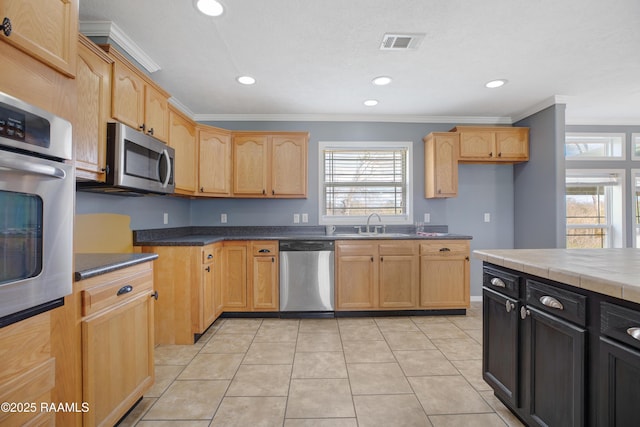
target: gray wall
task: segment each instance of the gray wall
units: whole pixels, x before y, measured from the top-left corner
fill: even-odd
[[[564,141],[565,105],[554,105],[515,123],[514,126],[526,126],[530,128],[530,158],[528,162],[514,166],[514,248],[561,248],[565,246],[564,159]]]

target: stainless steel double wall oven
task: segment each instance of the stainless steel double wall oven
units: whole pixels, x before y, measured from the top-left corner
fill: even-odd
[[[0,92],[0,328],[7,325],[64,304],[63,297],[72,292],[73,223],[75,186],[72,165],[64,162],[72,159],[72,129],[70,123],[48,112]]]

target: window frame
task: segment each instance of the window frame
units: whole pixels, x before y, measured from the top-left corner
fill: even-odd
[[[634,248],[640,248],[640,221],[636,223],[636,219],[640,216],[640,210],[638,207],[636,196],[636,184],[635,186],[636,179],[640,181],[640,169],[631,169],[631,187],[632,185],[631,194],[631,203],[633,207],[633,217],[631,222],[633,229],[633,241],[632,243]],[[640,189],[640,185],[638,188]]]
[[[631,160],[634,161],[640,161],[640,155],[636,155],[636,146],[640,146],[640,133],[632,133],[631,136]]]
[[[565,205],[566,203],[566,190],[567,186],[566,179],[572,175],[584,177],[595,176],[593,177],[609,174],[616,174],[619,184],[606,189],[607,193],[606,200],[607,205],[606,207],[607,223],[602,225],[597,224],[571,225],[567,223],[566,204],[565,207],[565,225],[566,229],[565,238],[565,243],[569,237],[568,230],[586,228],[593,229],[597,228],[606,229],[607,233],[605,239],[606,245],[602,248],[618,248],[625,247],[626,235],[626,198],[625,193],[626,169],[619,169],[600,168],[596,169],[566,169],[565,174]]]
[[[318,180],[319,198],[318,209],[319,225],[361,225],[365,224],[367,220],[367,216],[362,215],[356,216],[333,216],[325,215],[326,210],[325,179],[324,151],[330,149],[339,149],[344,150],[348,149],[364,151],[371,150],[371,151],[385,149],[394,150],[407,149],[406,164],[406,175],[405,179],[406,195],[406,213],[402,215],[380,215],[383,224],[387,225],[392,224],[413,224],[413,141],[318,141],[318,163],[319,167]]]
[[[565,160],[569,162],[579,162],[603,160],[614,161],[626,161],[626,150],[627,142],[626,133],[622,132],[566,132],[564,146]],[[621,139],[620,156],[588,156],[582,157],[578,156],[574,157],[567,157],[566,151],[567,143],[567,139],[570,137],[615,137]]]

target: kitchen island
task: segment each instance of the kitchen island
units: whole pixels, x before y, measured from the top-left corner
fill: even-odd
[[[565,426],[637,425],[636,409],[640,406],[640,249],[523,249],[519,250],[476,250],[473,255],[483,261],[483,377],[492,387],[496,396],[528,425]]]

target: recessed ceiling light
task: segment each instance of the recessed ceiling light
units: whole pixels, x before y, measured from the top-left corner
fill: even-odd
[[[381,86],[389,84],[392,80],[390,77],[386,76],[381,76],[373,79],[372,82],[375,85]]]
[[[365,106],[375,106],[379,103],[377,102],[379,101],[372,99],[368,100],[365,100],[364,103]]]
[[[504,85],[509,81],[505,79],[499,79],[497,80],[493,80],[486,83],[485,86],[488,88],[496,88],[500,87]]]
[[[210,16],[220,16],[224,11],[223,5],[216,0],[196,0],[196,6],[199,11],[204,14]]]
[[[245,85],[252,85],[256,83],[256,79],[250,76],[239,76],[241,77],[237,77],[237,81],[242,84]]]

